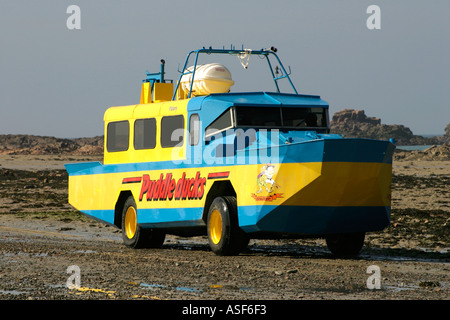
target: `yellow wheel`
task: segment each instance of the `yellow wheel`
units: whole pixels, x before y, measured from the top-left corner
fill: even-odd
[[[144,228],[140,226],[137,222],[137,209],[136,204],[133,197],[131,195],[125,202],[123,207],[122,216],[122,238],[124,243],[127,247],[134,248],[158,248],[162,246],[164,242],[165,237],[165,233],[159,229]]]
[[[231,196],[224,196],[215,198],[208,210],[207,225],[208,241],[213,252],[218,255],[232,255],[239,254],[247,245],[249,241],[248,237],[239,227],[238,222],[236,198]]]
[[[220,241],[222,237],[222,220],[220,212],[217,210],[213,210],[211,213],[209,221],[209,226],[211,241],[215,244],[217,245]]]
[[[136,232],[137,226],[137,214],[136,209],[132,206],[131,206],[126,210],[125,217],[125,225],[124,223],[125,228],[124,230],[125,234],[129,239],[133,238]]]

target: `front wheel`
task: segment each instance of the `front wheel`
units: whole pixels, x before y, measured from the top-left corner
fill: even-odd
[[[365,234],[364,232],[360,233],[354,233],[338,234],[328,235],[326,238],[326,243],[328,248],[335,256],[342,257],[350,257],[357,256],[362,248],[364,244]]]
[[[231,196],[216,197],[210,207],[208,212],[207,225],[208,238],[209,244],[213,252],[218,255],[235,255],[242,251],[248,245],[249,239],[247,235],[238,227],[237,208],[236,198]]]
[[[161,247],[165,239],[165,234],[157,229],[149,229],[143,228],[137,224],[137,209],[136,204],[133,197],[130,196],[126,201],[123,208],[122,215],[122,236],[124,244],[128,247],[137,249],[138,248],[157,248]]]

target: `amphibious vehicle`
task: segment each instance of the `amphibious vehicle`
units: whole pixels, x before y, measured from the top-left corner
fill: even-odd
[[[390,221],[392,155],[395,147],[393,141],[347,138],[330,132],[328,103],[316,95],[299,94],[274,48],[257,50],[231,48],[227,49],[203,48],[189,52],[176,83],[165,79],[165,61],[161,61],[160,73],[148,73],[142,84],[140,103],[108,108],[104,115],[105,131],[104,161],[66,164],[69,177],[69,203],[86,215],[122,229],[124,244],[130,247],[161,247],[167,233],[188,236],[207,235],[211,250],[218,255],[231,255],[240,253],[252,238],[280,238],[323,237],[332,253],[339,255],[357,255],[363,246],[365,233],[384,229]],[[274,83],[274,91],[234,92],[230,89],[235,83],[228,68],[220,63],[198,64],[201,55],[236,56],[243,67],[247,69],[250,56],[265,60]],[[279,81],[286,81],[292,93],[281,92]],[[195,63],[187,65],[192,57]]]

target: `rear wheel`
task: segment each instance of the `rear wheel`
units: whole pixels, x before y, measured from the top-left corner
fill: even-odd
[[[136,204],[133,197],[130,196],[125,202],[122,213],[122,236],[124,244],[128,247],[133,248],[157,248],[161,247],[164,241],[165,237],[164,233],[157,229],[150,229],[142,228],[137,222],[137,209]]]
[[[247,235],[238,227],[237,208],[236,198],[231,196],[216,197],[210,207],[208,213],[207,224],[208,238],[209,244],[213,252],[218,255],[235,255],[242,251],[248,245],[249,239]]]
[[[326,243],[328,248],[335,256],[342,257],[353,257],[358,255],[362,248],[364,244],[365,233],[364,232],[360,233],[354,233],[338,234],[328,235],[326,238]]]

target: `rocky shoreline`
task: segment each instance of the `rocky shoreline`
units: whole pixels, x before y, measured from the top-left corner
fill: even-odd
[[[24,135],[18,135],[8,134],[6,135],[0,135],[0,155],[84,155],[103,155],[103,150],[104,140],[103,136],[99,136],[88,138],[77,138],[73,139],[63,138],[59,138],[48,136]]]
[[[435,137],[425,137],[413,134],[411,130],[403,125],[398,124],[388,125],[381,123],[381,119],[367,116],[364,110],[345,109],[335,113],[330,121],[331,133],[341,134],[350,138],[365,138],[383,140],[395,139],[397,145],[438,145],[450,143],[450,123],[446,126],[444,135]]]

